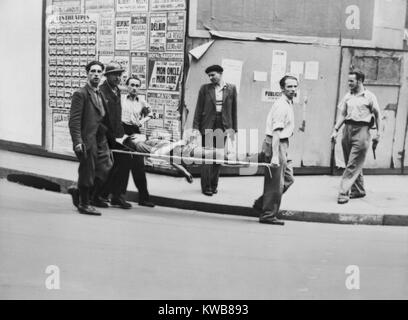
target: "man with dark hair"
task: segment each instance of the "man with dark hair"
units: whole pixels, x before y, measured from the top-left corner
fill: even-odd
[[[121,105],[122,107],[122,114],[121,119],[125,134],[129,137],[142,134],[140,128],[148,121],[152,118],[151,107],[143,100],[138,98],[138,90],[141,86],[141,80],[136,76],[132,75],[127,79],[126,84],[128,87],[128,95],[122,95]],[[134,155],[123,155],[124,161],[123,165],[118,173],[117,179],[121,180],[120,184],[126,188],[129,177],[129,172],[131,172],[135,184],[138,190],[139,196],[138,202],[140,206],[155,207],[154,203],[150,200],[150,196],[147,187],[147,181],[146,177],[144,159],[142,156]],[[151,149],[141,142],[136,150],[137,152],[149,153]]]
[[[89,204],[93,204],[90,198],[94,199],[99,197],[100,189],[103,183],[107,178],[112,163],[106,135],[109,124],[107,120],[106,105],[98,87],[104,69],[104,65],[98,61],[91,61],[85,68],[87,72],[88,82],[85,86],[73,94],[70,112],[69,127],[75,153],[80,162],[78,173],[78,189],[72,187],[68,191],[72,196],[74,204],[82,214],[97,215],[102,214]]]
[[[267,117],[266,124],[266,136],[262,147],[262,151],[259,158],[259,162],[270,163],[270,167],[265,168],[264,177],[264,188],[263,195],[255,201],[253,208],[260,213],[259,223],[283,225],[285,223],[277,218],[281,202],[282,195],[294,183],[293,171],[291,163],[287,158],[289,143],[289,138],[293,135],[294,127],[293,99],[296,95],[298,86],[298,81],[296,77],[288,75],[282,78],[279,83],[283,94],[274,103]]]
[[[226,139],[225,133],[233,140],[237,129],[237,91],[235,85],[226,83],[222,80],[223,68],[218,65],[212,65],[205,70],[209,78],[211,83],[201,86],[198,96],[193,125],[193,129],[198,130],[202,136],[202,143],[203,147],[211,148],[213,147],[223,149]],[[202,193],[208,196],[218,193],[218,183],[220,171],[220,164],[203,164],[201,167],[201,185]]]
[[[370,142],[370,128],[376,127],[376,135],[373,139],[373,143],[378,144],[380,137],[380,129],[381,123],[380,109],[375,95],[364,87],[363,83],[366,76],[360,71],[355,70],[349,73],[348,83],[350,91],[341,101],[338,107],[340,111],[339,118],[334,128],[331,138],[335,143],[340,127],[345,123],[342,140],[342,146],[346,166],[342,178],[338,198],[338,204],[346,204],[351,199],[364,197],[366,194],[364,187],[363,174],[363,167],[366,155]]]

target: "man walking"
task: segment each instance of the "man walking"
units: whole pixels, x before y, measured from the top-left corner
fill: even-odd
[[[74,151],[80,163],[78,173],[78,189],[74,188],[69,188],[69,193],[72,195],[74,204],[82,214],[97,215],[102,214],[90,205],[90,198],[95,199],[99,197],[99,193],[104,182],[107,178],[109,171],[112,166],[112,162],[108,145],[106,134],[109,126],[106,115],[106,105],[98,87],[104,69],[104,65],[98,61],[92,61],[86,67],[88,82],[85,86],[73,94],[69,122],[69,128],[73,144]]]
[[[365,197],[366,193],[364,187],[363,174],[362,170],[370,142],[370,129],[375,123],[376,131],[376,135],[373,139],[373,143],[378,143],[380,138],[380,109],[375,95],[364,87],[365,75],[360,71],[353,71],[349,73],[348,83],[350,90],[345,96],[339,104],[340,114],[339,118],[334,128],[331,138],[335,143],[340,127],[345,123],[342,140],[342,147],[346,166],[342,178],[338,198],[338,203],[343,204],[348,203],[349,199]]]
[[[212,83],[201,86],[197,101],[193,124],[193,129],[198,130],[202,136],[202,146],[209,148],[215,147],[223,149],[226,141],[225,132],[233,141],[237,128],[237,94],[236,87],[232,84],[225,83],[222,78],[223,68],[218,65],[213,65],[204,70]],[[201,168],[201,189],[203,194],[210,196],[217,193],[218,183],[220,171],[220,164],[203,164]]]
[[[285,223],[277,218],[281,202],[282,195],[294,183],[293,170],[290,162],[287,158],[289,143],[289,138],[293,135],[294,127],[293,99],[296,95],[298,84],[298,78],[288,75],[280,79],[280,86],[282,91],[282,95],[273,105],[267,117],[266,126],[266,135],[260,156],[259,162],[271,163],[269,167],[265,168],[264,177],[264,188],[263,195],[255,201],[253,208],[260,213],[259,223],[283,225]]]

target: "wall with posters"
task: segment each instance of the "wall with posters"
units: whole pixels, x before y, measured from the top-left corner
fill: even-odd
[[[155,118],[147,123],[143,129],[148,136],[155,131],[164,131],[175,139],[179,139],[181,127],[178,109],[180,105],[184,59],[186,10],[185,0],[47,0],[48,7],[46,19],[46,89],[47,149],[62,153],[70,153],[72,148],[67,125],[72,93],[86,83],[86,73],[83,67],[89,62],[96,59],[106,64],[113,60],[119,62],[125,70],[122,81],[122,90],[126,93],[125,81],[130,74],[136,74],[143,81],[139,97],[146,100],[152,107]]]
[[[41,96],[42,90],[41,67],[41,54],[42,32],[41,28],[42,14],[42,1],[2,0],[0,4],[0,38],[2,42],[2,49],[0,53],[2,76],[0,80],[0,139],[10,141],[36,145],[42,145],[42,107]]]
[[[228,82],[236,84],[239,89],[238,96],[238,128],[242,129],[243,136],[238,136],[238,148],[242,151],[251,152],[260,150],[265,131],[265,120],[272,103],[280,93],[278,81],[287,72],[297,75],[300,79],[299,95],[295,105],[295,134],[291,144],[291,157],[296,167],[309,166],[330,167],[330,136],[334,121],[337,95],[337,87],[339,72],[341,51],[339,47],[323,47],[295,44],[247,41],[225,40],[216,40],[200,60],[193,59],[191,63],[186,88],[185,103],[189,110],[185,128],[191,128],[199,89],[202,84],[210,82],[204,71],[206,67],[212,64],[219,64],[224,66],[224,79]],[[307,104],[303,103],[307,97]]]

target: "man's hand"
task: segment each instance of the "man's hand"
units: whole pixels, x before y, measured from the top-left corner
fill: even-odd
[[[338,135],[338,131],[334,129],[331,135],[331,139],[334,143],[336,140]]]
[[[86,156],[85,147],[83,144],[79,144],[74,147],[74,150],[78,158],[80,158],[84,156],[85,154]]]
[[[372,139],[373,143],[378,144],[381,136],[380,137],[380,133],[377,132],[376,136]]]
[[[273,166],[271,167],[279,167],[280,163],[279,160],[279,156],[272,156],[271,162],[269,163]]]

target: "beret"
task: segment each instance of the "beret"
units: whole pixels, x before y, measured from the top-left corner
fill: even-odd
[[[207,74],[211,72],[216,72],[221,73],[225,70],[219,65],[211,65],[213,66],[209,66],[205,71]]]

